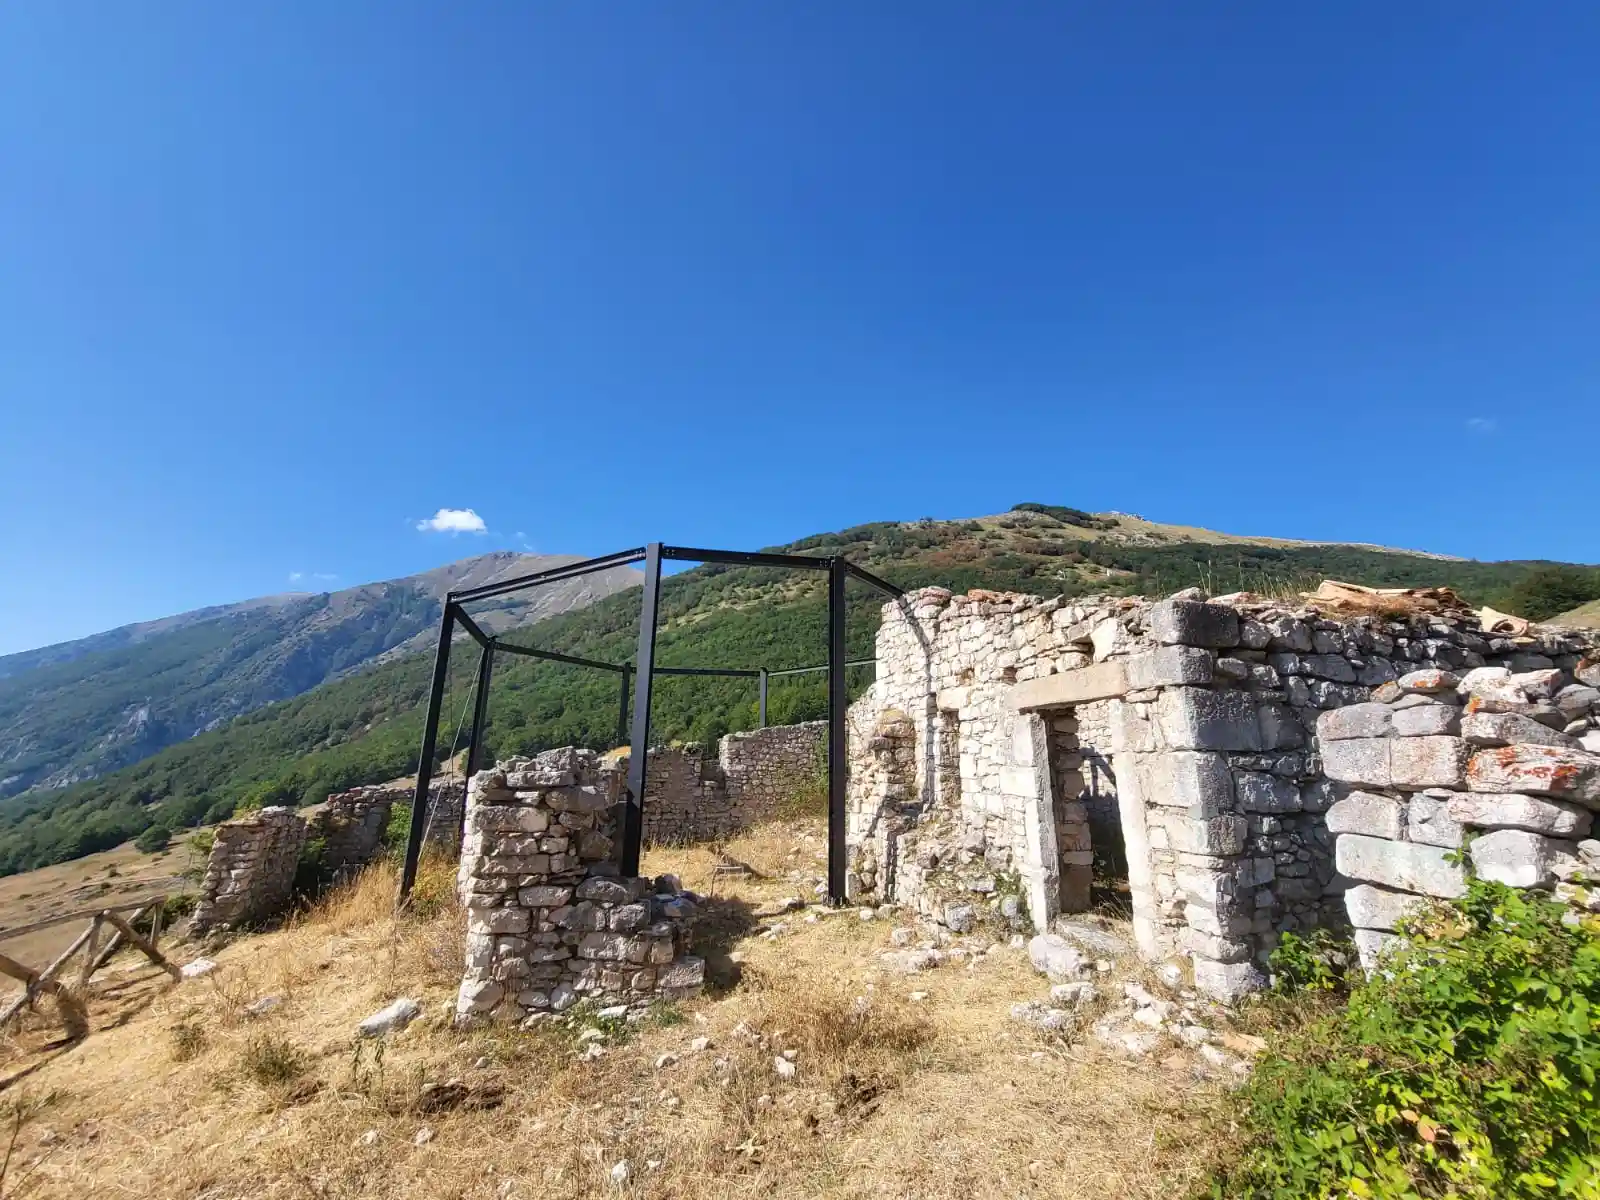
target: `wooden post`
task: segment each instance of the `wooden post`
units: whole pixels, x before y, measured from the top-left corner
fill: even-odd
[[[96,968],[96,961],[99,955],[99,937],[103,922],[97,914],[92,921],[89,932],[89,936],[79,979],[79,990],[86,988]]]
[[[1,1027],[40,994],[50,994],[55,1000],[68,1036],[75,1041],[88,1034],[87,1013],[81,1000],[72,991],[51,977],[64,963],[86,943],[93,926],[91,925],[71,946],[42,972],[37,972],[8,956],[0,954],[0,972],[24,982],[24,992],[0,1014]]]
[[[176,979],[181,979],[181,970],[169,961],[146,939],[135,931],[127,921],[117,914],[108,910],[101,916],[107,921],[117,928],[127,941],[139,949],[156,964]]]
[[[90,973],[91,975],[105,965],[120,948],[123,940],[120,930],[114,930],[111,937],[104,948],[100,950],[93,963]],[[130,922],[136,922],[147,910],[147,906],[135,910],[129,917]]]

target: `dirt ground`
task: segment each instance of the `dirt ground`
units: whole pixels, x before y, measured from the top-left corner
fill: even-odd
[[[0,951],[34,968],[45,966],[80,933],[92,913],[108,907],[121,906],[165,894],[184,885],[181,874],[193,865],[186,834],[175,837],[166,850],[154,856],[135,849],[131,842],[103,852],[18,875],[0,878]],[[82,912],[85,920],[65,922],[34,931],[10,934],[34,924]],[[0,987],[11,987],[10,980],[0,980]]]
[[[179,985],[130,960],[113,966],[89,1004],[95,1032],[77,1046],[53,1046],[46,1010],[8,1044],[0,1071],[0,1145],[13,1141],[0,1193],[8,1198],[105,1196],[229,1200],[288,1197],[476,1198],[593,1197],[1122,1197],[1170,1200],[1194,1189],[1212,1152],[1223,1082],[1202,1078],[1178,1054],[1129,1062],[1086,1035],[1095,1010],[1064,1031],[1045,1034],[1011,1017],[1012,1004],[1049,995],[1023,950],[980,929],[968,955],[907,976],[884,962],[905,919],[810,907],[784,912],[784,899],[813,900],[826,846],[819,823],[762,827],[725,848],[760,874],[747,878],[716,878],[710,849],[652,850],[645,865],[709,896],[696,925],[696,948],[709,962],[706,995],[631,1026],[582,1014],[531,1029],[455,1031],[448,1018],[461,968],[461,917],[449,901],[452,863],[429,866],[416,915],[395,919],[393,872],[379,867],[284,930],[237,940],[213,954],[219,969]],[[357,1041],[355,1023],[402,994],[419,1000],[425,1016],[385,1041]],[[1145,969],[1123,958],[1096,981],[1108,998]]]

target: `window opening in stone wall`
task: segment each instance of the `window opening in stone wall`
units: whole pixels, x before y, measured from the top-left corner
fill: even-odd
[[[937,797],[940,807],[952,811],[959,810],[961,801],[960,730],[958,713],[954,710],[941,710],[938,717],[937,770]]]

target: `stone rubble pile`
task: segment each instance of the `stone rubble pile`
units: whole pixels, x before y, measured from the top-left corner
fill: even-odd
[[[704,961],[687,954],[697,899],[667,875],[654,880],[620,876],[615,860],[623,774],[615,762],[603,764],[592,752],[565,747],[530,759],[514,758],[473,775],[467,794],[466,830],[457,882],[467,913],[466,965],[456,1004],[457,1022],[465,1024],[482,1019],[523,1024],[569,1008],[581,1000],[636,1007],[656,999],[681,999],[697,993],[704,979]]]
[[[1580,886],[1589,872],[1600,880],[1600,841],[1589,840],[1595,810],[1600,809],[1600,754],[1584,747],[1600,714],[1600,666],[1584,662],[1515,672],[1507,667],[1477,667],[1460,674],[1438,669],[1411,672],[1374,690],[1372,700],[1322,714],[1317,726],[1325,773],[1349,789],[1326,813],[1339,872],[1353,882],[1344,897],[1363,965],[1370,970],[1395,939],[1397,925],[1429,898],[1452,899],[1466,892],[1466,866],[1453,860],[1463,849],[1475,875],[1514,887],[1550,889],[1575,905],[1600,910],[1600,895]]]

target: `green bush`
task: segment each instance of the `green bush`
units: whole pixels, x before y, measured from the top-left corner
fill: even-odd
[[[1543,621],[1600,598],[1600,569],[1562,565],[1553,565],[1532,570],[1507,591],[1502,602],[1507,610],[1530,620]]]
[[[153,854],[164,850],[169,846],[171,839],[171,831],[164,826],[156,825],[143,830],[135,840],[135,848],[144,853]]]
[[[1212,1178],[1210,1196],[1237,1200],[1355,1197],[1521,1200],[1536,1197],[1600,1198],[1600,1106],[1595,1103],[1600,1041],[1594,1018],[1600,1007],[1600,939],[1592,921],[1568,928],[1562,904],[1476,880],[1466,896],[1415,921],[1412,942],[1384,961],[1385,970],[1354,986],[1346,1007],[1303,1026],[1260,1062],[1249,1086],[1240,1095],[1239,1124],[1246,1142]],[[1306,967],[1305,947],[1291,944],[1289,954]]]

